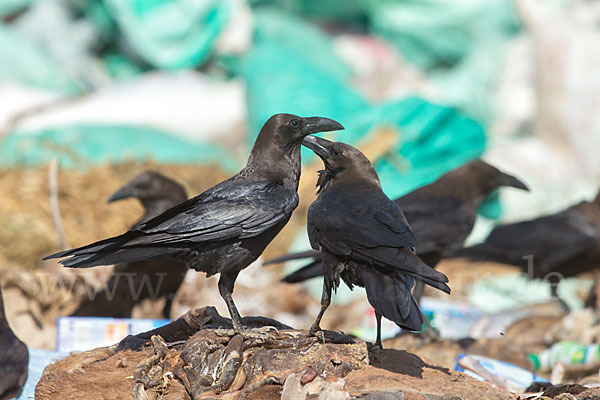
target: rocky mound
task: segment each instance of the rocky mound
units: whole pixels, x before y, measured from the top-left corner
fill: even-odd
[[[171,324],[143,334],[128,337],[117,345],[72,355],[47,367],[36,389],[36,400],[63,398],[141,399],[347,399],[353,398],[368,399],[515,399],[516,396],[459,373],[433,365],[426,360],[408,352],[389,349],[374,349],[368,344],[335,332],[327,331],[320,337],[307,336],[306,331],[292,329],[276,321],[261,317],[248,317],[244,319],[246,325],[254,328],[247,334],[237,334],[232,331],[230,320],[220,316],[212,306],[191,311]]]

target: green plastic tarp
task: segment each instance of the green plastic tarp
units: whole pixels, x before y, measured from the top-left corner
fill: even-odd
[[[502,0],[334,0],[330,1],[304,0],[254,0],[255,9],[260,11],[266,4],[316,20],[341,24],[349,31],[370,33],[386,40],[399,50],[403,58],[425,72],[430,80],[439,88],[446,102],[460,107],[463,111],[481,121],[486,121],[493,117],[492,97],[503,62],[506,44],[520,30],[521,24],[513,1]]]
[[[252,144],[263,123],[272,115],[279,112],[286,112],[305,116],[318,115],[336,119],[346,127],[345,131],[337,136],[341,140],[356,144],[360,142],[368,132],[378,127],[390,126],[399,132],[400,140],[387,156],[376,163],[384,189],[389,196],[396,197],[433,180],[443,173],[481,155],[485,148],[486,140],[483,126],[454,108],[435,104],[416,97],[407,98],[380,104],[371,104],[352,88],[344,67],[338,67],[332,72],[330,66],[344,63],[337,57],[327,36],[311,33],[311,44],[302,42],[306,32],[319,28],[269,8],[265,11],[259,8],[255,13],[257,21],[255,43],[244,65],[243,74],[247,87],[247,98],[249,121],[248,144]],[[311,152],[303,149],[303,158],[312,157]],[[269,23],[269,19],[277,19],[288,23]],[[296,37],[297,41],[290,41],[289,37]]]
[[[0,23],[0,81],[18,83],[64,93],[75,93],[81,91],[81,86],[79,82],[71,77],[58,61],[40,45],[24,37],[16,32],[9,26]]]
[[[369,31],[387,40],[400,50],[404,58],[426,72],[433,83],[440,88],[446,101],[460,107],[470,115],[480,120],[487,120],[492,117],[491,97],[503,64],[505,46],[509,39],[519,31],[520,23],[513,2],[504,0],[404,0],[400,1],[372,1],[369,13]]]
[[[203,62],[209,55],[215,40],[221,32],[229,18],[231,5],[229,1],[215,0],[104,0],[110,14],[115,20],[130,44],[146,61],[156,67],[164,69],[171,69],[194,68]]]
[[[162,163],[197,164],[217,164],[231,172],[240,167],[222,147],[209,143],[188,142],[156,129],[132,126],[106,125],[78,125],[51,129],[40,132],[13,132],[0,142],[0,166],[37,166],[58,157],[62,167],[84,169],[90,165],[111,162],[151,160]]]
[[[36,0],[2,0],[0,3],[0,18],[6,16],[12,15],[19,12],[34,2]]]

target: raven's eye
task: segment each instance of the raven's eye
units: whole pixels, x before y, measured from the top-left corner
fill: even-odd
[[[290,121],[290,126],[293,128],[298,128],[300,125],[300,121],[296,119],[294,119]]]
[[[333,157],[337,158],[338,157],[342,154],[341,153],[339,150],[335,149],[331,151],[333,152],[332,153]]]

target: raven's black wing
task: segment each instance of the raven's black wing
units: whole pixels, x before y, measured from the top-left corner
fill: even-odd
[[[359,188],[353,191],[346,188],[345,192],[332,190],[323,194],[310,206],[308,214],[309,226],[309,238],[313,249],[319,249],[319,245],[324,245],[335,254],[346,256],[350,255],[354,246],[358,246],[362,248],[375,248],[381,246],[412,248],[416,246],[416,240],[403,213],[383,192],[373,191],[362,193]]]
[[[599,233],[591,221],[584,214],[573,208],[571,208],[559,213],[517,223],[499,226],[494,229],[486,239],[484,243],[458,251],[455,255],[476,259],[493,261],[517,265],[524,265],[523,257],[532,255],[534,261],[538,261],[550,268],[561,264],[586,252],[597,243]]]
[[[475,221],[475,212],[470,207],[454,197],[446,196],[434,196],[421,192],[417,190],[399,198],[394,201],[400,208],[404,214],[417,241],[416,252],[429,265],[433,267],[437,264],[445,251],[460,248],[471,231]],[[309,264],[284,277],[282,281],[289,283],[295,283],[323,275],[323,271],[320,261],[320,253],[307,252],[293,253],[265,262],[265,265],[296,259],[313,258]]]
[[[427,194],[422,194],[417,190],[395,200],[396,204],[401,208],[408,221],[417,240],[417,254],[438,253],[442,254],[447,250],[460,248],[471,231],[475,222],[475,210],[458,199],[448,196],[434,196]]]
[[[361,187],[353,188],[344,187],[344,191],[330,190],[322,194],[309,208],[308,219],[308,231],[312,249],[318,249],[322,246],[335,255],[346,257],[359,263],[369,265],[376,265],[392,271],[401,272],[448,292],[450,290],[445,284],[447,277],[424,263],[412,251],[416,243],[409,226],[400,208],[379,190]]]
[[[71,267],[89,267],[106,263],[127,262],[159,256],[165,247],[188,247],[201,248],[202,244],[218,241],[228,241],[253,237],[262,233],[279,223],[288,219],[298,203],[298,197],[296,192],[271,181],[241,181],[228,180],[193,198],[188,200],[141,224],[136,229],[119,236],[78,248],[57,253],[45,258],[73,256],[60,262],[64,265]],[[112,254],[116,256],[106,257]]]

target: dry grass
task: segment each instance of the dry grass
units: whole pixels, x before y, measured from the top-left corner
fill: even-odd
[[[107,204],[106,199],[116,190],[136,175],[146,169],[154,169],[183,183],[189,195],[197,194],[228,177],[220,168],[212,166],[163,165],[149,163],[124,163],[120,164],[99,166],[84,172],[72,170],[60,170],[59,175],[59,203],[67,242],[71,246],[77,246],[121,233],[139,218],[142,213],[141,205],[135,200],[126,200],[113,204]],[[59,249],[58,235],[53,225],[48,192],[48,167],[33,169],[0,169],[0,264],[16,264],[31,270],[41,265],[41,257]]]

